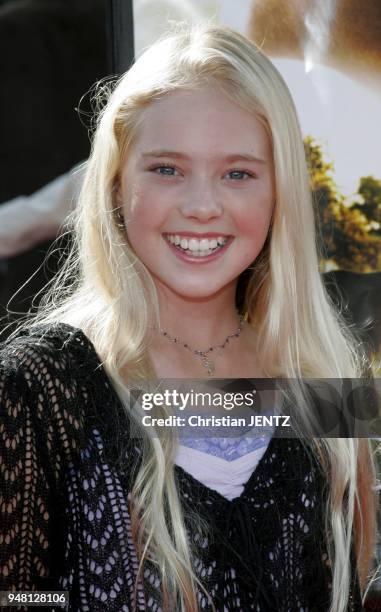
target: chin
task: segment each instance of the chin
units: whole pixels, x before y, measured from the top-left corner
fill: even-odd
[[[214,287],[209,283],[205,285],[196,284],[193,286],[188,283],[184,283],[184,285],[175,284],[163,283],[167,289],[181,297],[185,299],[194,300],[205,300],[211,298],[221,291],[225,286],[218,285]]]

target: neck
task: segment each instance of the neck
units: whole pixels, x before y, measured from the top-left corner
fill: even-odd
[[[177,337],[196,349],[204,349],[221,341],[238,327],[238,317],[235,305],[235,284],[210,297],[203,299],[186,298],[171,292],[165,287],[158,287],[158,293],[160,313],[160,321],[161,329]]]

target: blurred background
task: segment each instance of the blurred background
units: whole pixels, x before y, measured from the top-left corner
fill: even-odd
[[[81,165],[90,153],[91,89],[98,80],[124,72],[138,55],[176,21],[195,23],[204,19],[227,25],[249,36],[270,57],[285,79],[295,100],[303,133],[321,245],[320,265],[328,289],[348,320],[360,332],[374,363],[375,376],[381,373],[381,3],[371,0],[156,0],[0,0],[0,68],[3,92],[0,102],[0,310],[2,338],[12,329],[8,324],[37,304],[41,290],[57,269],[68,245],[68,238],[62,235],[58,247],[52,248],[67,215],[74,208],[81,181]],[[372,586],[366,610],[381,610],[380,582]]]
[[[3,91],[0,101],[0,316],[5,317],[7,305],[12,312],[25,313],[30,307],[33,299],[51,277],[57,267],[57,257],[53,256],[45,263],[45,257],[61,225],[74,203],[76,190],[75,180],[69,173],[74,166],[88,157],[90,145],[86,126],[82,124],[78,109],[81,99],[95,82],[109,73],[111,68],[106,43],[106,0],[0,0],[0,71]],[[89,100],[85,97],[81,104],[82,117],[90,112]],[[3,318],[1,327],[5,327],[8,321]],[[65,249],[65,239],[60,248]]]

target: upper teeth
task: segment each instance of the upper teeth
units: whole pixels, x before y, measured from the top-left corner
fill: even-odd
[[[223,246],[227,241],[227,237],[220,236],[217,238],[208,239],[206,238],[199,239],[192,237],[187,238],[176,235],[167,235],[167,239],[172,243],[181,247],[182,249],[194,251],[206,251],[211,249],[215,249],[217,246]]]

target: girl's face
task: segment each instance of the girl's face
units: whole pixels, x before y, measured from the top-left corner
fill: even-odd
[[[142,126],[121,169],[117,198],[123,212],[129,241],[135,252],[151,273],[157,286],[188,299],[206,299],[225,289],[234,291],[238,277],[259,255],[268,233],[274,202],[274,174],[270,141],[265,129],[257,118],[241,108],[211,86],[199,90],[175,92],[152,104],[143,111]]]

